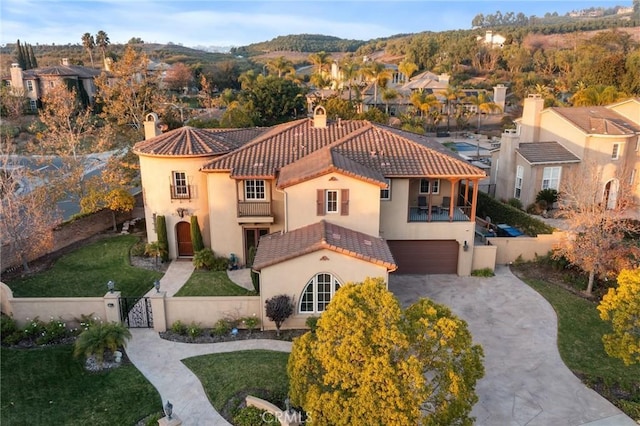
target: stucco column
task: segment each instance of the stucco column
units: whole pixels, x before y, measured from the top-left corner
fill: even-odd
[[[120,315],[119,300],[121,295],[121,291],[107,292],[103,298],[104,302],[104,308],[106,315],[105,322],[114,322],[121,323],[122,321]]]
[[[151,308],[153,315],[153,325],[154,331],[159,332],[164,332],[167,330],[166,317],[165,305],[166,291],[160,291],[150,295]]]

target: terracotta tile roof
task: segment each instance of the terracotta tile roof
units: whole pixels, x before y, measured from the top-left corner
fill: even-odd
[[[575,155],[569,151],[560,144],[552,141],[552,142],[521,143],[516,151],[528,162],[531,164],[566,163],[575,163],[580,162],[580,159]]]
[[[640,127],[617,112],[604,106],[589,106],[585,107],[554,107],[547,109],[558,114],[588,134],[605,135],[631,135],[635,133],[640,133]]]
[[[151,139],[136,143],[133,149],[136,154],[154,156],[189,157],[212,156],[225,154],[238,148],[248,141],[258,136],[266,130],[258,128],[250,129],[203,129],[186,126],[165,133]]]
[[[442,178],[451,176],[484,177],[486,173],[471,165],[439,143],[428,139],[427,137],[364,121],[347,120],[339,122],[328,122],[326,128],[314,128],[312,119],[304,119],[278,126],[263,134],[257,139],[234,152],[213,160],[203,167],[202,171],[229,171],[232,178],[275,178],[278,172],[286,166],[296,162],[322,148],[329,146],[332,156],[318,154],[317,160],[323,159],[324,168],[319,164],[312,164],[316,174],[327,171],[330,164],[365,179],[379,180],[379,176],[390,177],[411,177],[426,176]],[[287,184],[293,179],[292,170],[296,170],[311,177],[314,173],[302,166],[293,166],[282,171],[285,175],[280,184]],[[305,159],[303,163],[310,168],[311,160]],[[341,155],[344,159],[338,158],[335,154]]]
[[[271,234],[261,237],[253,264],[253,269],[257,270],[323,249],[329,250],[386,267],[390,272],[398,268],[387,244],[383,239],[348,229],[322,220],[323,221],[288,232]]]
[[[332,150],[327,146],[295,162],[283,167],[280,171],[277,184],[279,188],[285,188],[310,179],[335,171],[355,178],[364,180],[381,186],[386,188],[386,182],[384,176],[377,171],[366,167]]]

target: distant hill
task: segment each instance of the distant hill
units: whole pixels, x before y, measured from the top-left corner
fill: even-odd
[[[276,51],[305,52],[318,52],[322,51],[329,52],[355,52],[358,48],[366,43],[365,41],[357,40],[342,39],[337,37],[314,34],[302,34],[298,35],[293,35],[279,36],[269,41],[251,44],[247,46],[232,48],[231,53],[238,55],[249,56],[253,56]]]

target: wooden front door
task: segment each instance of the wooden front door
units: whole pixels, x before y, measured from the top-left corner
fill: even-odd
[[[182,221],[184,222],[178,222],[176,226],[176,231],[178,247],[178,256],[193,256],[193,245],[191,240],[190,223]]]

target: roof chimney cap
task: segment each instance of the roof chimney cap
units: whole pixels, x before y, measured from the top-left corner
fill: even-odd
[[[323,106],[319,105],[314,109],[313,120],[313,124],[314,128],[326,128],[327,126],[327,119],[326,110]]]

